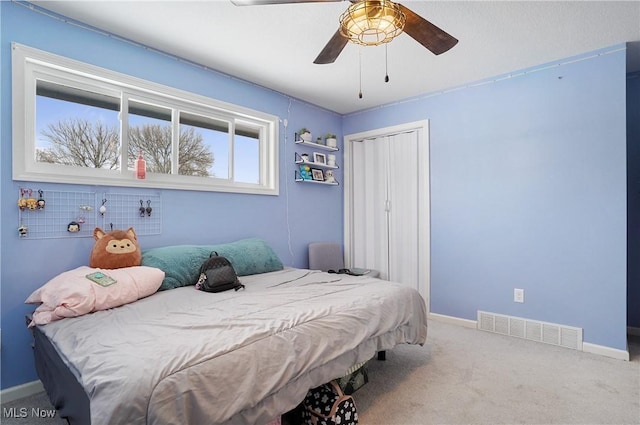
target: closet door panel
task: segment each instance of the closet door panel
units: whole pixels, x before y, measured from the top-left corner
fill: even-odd
[[[421,167],[418,161],[418,139],[416,132],[402,133],[389,138],[388,165],[389,170],[388,193],[389,213],[389,279],[406,284],[414,288],[419,289],[418,267],[419,253],[418,176],[421,171]],[[426,169],[426,164],[422,167]]]
[[[380,271],[380,278],[388,279],[388,249],[386,204],[387,180],[387,163],[384,143],[377,139],[354,143],[353,152],[353,193],[354,199],[352,225],[354,237],[353,252],[353,266],[374,269]]]
[[[429,133],[428,120],[355,134],[344,139],[349,155],[345,159],[345,213],[345,245],[348,249],[348,267],[365,267],[378,270],[381,278],[402,283],[416,289],[424,296],[428,307],[430,258],[429,199]]]

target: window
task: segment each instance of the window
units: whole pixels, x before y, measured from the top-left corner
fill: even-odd
[[[215,100],[203,96],[131,77],[13,43],[12,47],[13,77],[13,180],[164,188],[265,194],[278,195],[277,117]],[[136,179],[133,169],[139,154],[146,160],[147,172],[145,180]]]

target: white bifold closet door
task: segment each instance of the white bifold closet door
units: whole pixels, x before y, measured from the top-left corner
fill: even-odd
[[[380,271],[380,278],[404,283],[419,290],[419,195],[418,197],[420,168],[418,150],[418,131],[409,132],[353,142],[352,158],[352,236],[353,266],[374,269]]]

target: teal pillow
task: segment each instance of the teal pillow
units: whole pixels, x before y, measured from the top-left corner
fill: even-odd
[[[169,246],[149,249],[142,252],[142,265],[158,268],[165,272],[165,276],[159,290],[165,290],[195,284],[198,278],[199,269],[202,264],[209,256],[211,251],[202,246],[186,245],[180,245],[176,246]]]
[[[257,238],[249,238],[230,243],[210,246],[206,246],[210,253],[215,250],[219,255],[226,257],[232,264],[238,276],[244,276],[275,271],[283,269],[283,264],[277,255],[265,241]]]
[[[165,272],[165,277],[159,290],[165,290],[183,286],[194,285],[197,281],[200,267],[213,251],[229,259],[238,276],[243,276],[279,270],[283,269],[283,264],[277,255],[265,241],[257,238],[249,238],[230,243],[214,245],[179,245],[148,249],[142,252],[142,265],[159,268]]]

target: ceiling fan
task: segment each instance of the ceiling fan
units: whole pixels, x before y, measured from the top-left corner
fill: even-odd
[[[314,61],[315,64],[326,64],[334,62],[349,41],[365,45],[376,45],[389,42],[396,36],[404,32],[433,53],[438,55],[447,51],[457,44],[458,40],[401,4],[392,2],[388,0],[350,0],[352,4],[340,17],[340,27],[325,46]],[[232,3],[238,6],[278,4],[321,2],[335,2],[344,0],[231,0]]]

